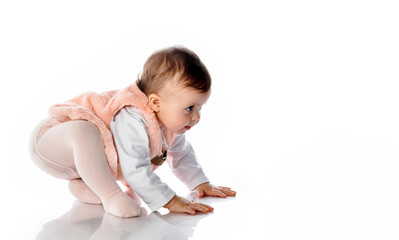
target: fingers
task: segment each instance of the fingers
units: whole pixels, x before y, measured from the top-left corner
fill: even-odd
[[[185,210],[184,212],[188,213],[193,215],[197,213],[195,212],[201,212],[205,213],[212,212],[214,209],[210,206],[205,204],[193,202],[186,206],[185,205]]]
[[[218,187],[220,191],[226,195],[227,196],[235,196],[236,194],[237,193],[229,188],[225,187]]]
[[[236,196],[236,192],[232,190],[228,187],[220,186],[217,187],[212,185],[213,184],[208,184],[207,186],[203,187],[197,187],[196,189],[198,197],[198,198],[202,198],[205,196],[211,196],[225,198],[228,196]]]
[[[182,213],[186,213],[194,215],[197,212],[201,212],[205,213],[212,212],[214,209],[210,206],[202,203],[191,201],[191,202],[184,198],[177,196],[175,196],[175,201],[172,205],[167,207],[168,208],[170,212]]]
[[[185,206],[185,212],[193,215],[196,214],[196,211],[194,210],[189,206]]]
[[[229,188],[225,187],[216,187],[212,189],[211,189],[209,193],[207,193],[207,195],[212,196],[226,198],[228,196],[235,196],[236,194],[237,193]]]
[[[222,192],[225,191],[217,188],[214,188],[214,190],[213,188],[209,194],[211,196],[213,196],[225,198],[228,196],[224,193]]]
[[[188,207],[192,210],[199,212],[208,213],[208,212],[212,212],[214,209],[210,206],[205,204],[194,202],[192,202]]]
[[[201,203],[197,203],[197,202],[195,203],[201,206],[207,210],[209,213],[209,211],[213,211],[215,209],[209,205]]]

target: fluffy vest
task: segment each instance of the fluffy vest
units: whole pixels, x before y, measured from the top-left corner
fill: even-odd
[[[102,93],[90,92],[84,93],[64,103],[51,106],[48,111],[51,117],[59,123],[72,120],[85,120],[90,122],[98,128],[102,136],[105,150],[105,154],[111,171],[115,179],[122,179],[122,174],[118,162],[118,157],[116,149],[110,129],[110,124],[115,116],[123,107],[131,105],[136,107],[141,110],[147,123],[149,138],[150,157],[152,158],[162,153],[162,135],[160,127],[154,112],[149,106],[147,96],[138,88],[136,84],[132,84],[125,88],[120,90],[109,91]],[[170,146],[174,138],[174,134],[169,130],[164,127],[164,134],[166,142]],[[152,170],[155,170],[155,165]]]

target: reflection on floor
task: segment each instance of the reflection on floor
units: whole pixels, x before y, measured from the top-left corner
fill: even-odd
[[[157,211],[148,214],[146,209],[142,207],[143,213],[140,217],[132,218],[119,218],[104,212],[102,205],[95,205],[85,204],[75,200],[70,210],[62,216],[43,225],[43,228],[37,236],[35,240],[63,239],[67,240],[76,239],[111,239],[115,240],[126,239],[169,239],[182,240],[188,239],[193,235],[195,228],[200,220],[214,213],[193,215],[184,214],[168,213],[163,215]],[[193,199],[195,195],[189,195],[187,199]]]

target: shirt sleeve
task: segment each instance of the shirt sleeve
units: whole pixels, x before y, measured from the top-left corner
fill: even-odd
[[[115,117],[110,126],[114,139],[115,145],[118,153],[119,161],[123,176],[127,182],[138,195],[149,207],[153,211],[154,211],[160,208],[170,201],[176,194],[167,184],[163,183],[160,179],[152,170],[152,166],[150,161],[149,138],[145,121],[140,115],[125,108],[123,108]]]
[[[201,184],[209,181],[204,172],[202,168],[197,160],[194,150],[189,142],[186,138],[184,134],[180,135],[176,135],[173,142],[168,150],[168,157],[167,161],[169,165],[176,177],[186,185],[189,190],[192,190],[196,187]]]

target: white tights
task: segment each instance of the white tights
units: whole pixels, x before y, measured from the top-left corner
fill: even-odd
[[[53,175],[57,175],[62,178],[69,180],[69,188],[72,194],[82,202],[97,204],[102,204],[106,212],[119,217],[133,217],[141,214],[141,209],[139,205],[122,191],[111,174],[104,152],[104,147],[99,130],[92,124],[86,121],[79,120],[65,122],[54,126],[48,129],[39,139],[36,144],[36,150],[52,170],[43,169]]]

